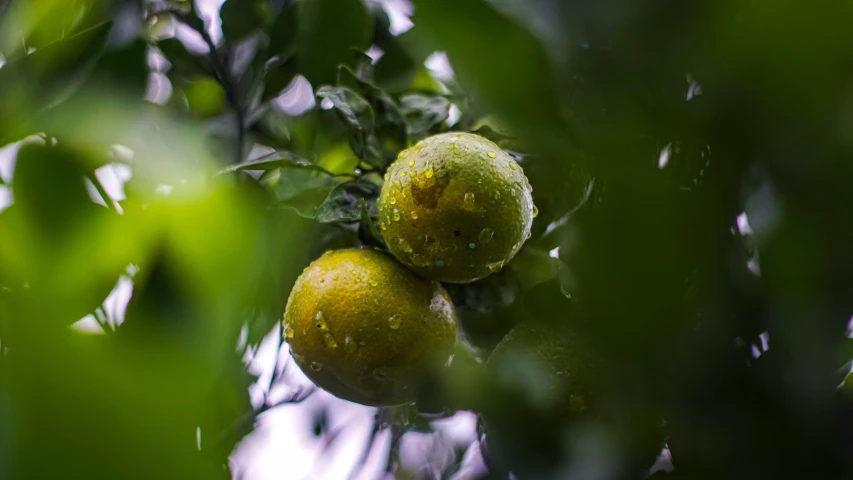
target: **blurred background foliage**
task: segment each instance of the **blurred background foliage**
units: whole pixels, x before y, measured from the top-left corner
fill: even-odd
[[[411,29],[393,28],[389,3],[376,0],[226,0],[213,18],[189,0],[0,0],[0,146],[13,168],[0,169],[0,189],[9,199],[0,213],[0,478],[244,478],[230,454],[266,410],[303,401],[315,390],[295,385],[273,399],[272,388],[286,383],[287,355],[278,326],[290,288],[301,269],[326,249],[362,245],[383,247],[374,225],[383,171],[401,149],[429,135],[447,130],[474,131],[492,139],[515,155],[531,181],[539,212],[533,236],[505,270],[473,284],[448,286],[464,327],[454,361],[417,405],[378,410],[364,459],[381,432],[390,432],[390,449],[380,470],[398,478],[548,478],[584,479],[853,478],[853,394],[844,380],[850,370],[853,303],[853,2],[776,0],[630,1],[415,0]],[[550,335],[517,333],[542,352],[565,333],[594,361],[596,382],[605,385],[603,417],[577,419],[549,399],[548,361],[531,354],[487,362],[491,350],[518,324],[539,326]],[[419,464],[406,458],[403,437],[430,433],[436,421],[462,409],[483,415],[476,446],[451,446],[433,433]],[[247,366],[268,334],[280,353],[264,383]],[[316,436],[328,430],[327,411],[313,412]],[[115,295],[133,285],[126,307]],[[427,68],[446,57],[452,68]]]

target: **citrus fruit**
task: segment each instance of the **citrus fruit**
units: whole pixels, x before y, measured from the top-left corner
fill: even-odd
[[[480,136],[466,133],[448,133],[432,136],[401,152],[395,162],[389,167],[378,203],[381,233],[391,251],[401,263],[424,277],[445,282],[460,283],[475,281],[501,269],[513,257],[530,234],[532,219],[536,214],[531,195],[532,190],[521,168],[510,155],[492,142]]]
[[[483,414],[488,447],[493,461],[503,468],[512,470],[520,478],[539,478],[543,471],[554,472],[567,467],[567,463],[592,454],[584,446],[600,442],[598,447],[618,458],[620,462],[609,465],[623,472],[645,471],[654,461],[661,450],[664,441],[657,414],[634,397],[627,400],[608,363],[590,347],[589,338],[570,324],[540,321],[520,323],[498,344],[488,359],[487,370],[500,389],[502,401],[494,403]]]
[[[445,290],[436,282],[421,278],[401,266],[390,256],[375,250],[346,249],[327,252],[308,266],[297,280],[287,302],[283,327],[294,358],[305,374],[320,387],[341,398],[368,405],[398,405],[415,399],[421,381],[431,368],[444,366],[456,339],[457,324],[455,310]]]

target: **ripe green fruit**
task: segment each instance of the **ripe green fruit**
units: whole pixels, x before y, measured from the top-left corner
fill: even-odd
[[[456,339],[457,325],[455,310],[446,292],[437,282],[424,279],[403,268],[390,256],[374,250],[347,249],[327,252],[308,266],[297,280],[288,300],[284,318],[285,335],[297,363],[306,375],[319,386],[341,398],[368,405],[396,405],[415,400],[421,382],[430,369],[442,367],[446,362]]]
[[[531,196],[532,189],[521,168],[511,156],[491,141],[477,135],[465,133],[446,133],[431,137],[400,153],[398,159],[389,167],[378,203],[381,233],[391,251],[402,264],[424,277],[445,282],[464,283],[475,281],[501,269],[516,254],[530,234],[532,219],[537,215]]]

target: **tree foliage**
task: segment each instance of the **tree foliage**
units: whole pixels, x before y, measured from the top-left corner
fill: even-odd
[[[0,211],[0,478],[228,478],[229,455],[262,413],[278,405],[269,398],[253,406],[246,389],[257,382],[244,363],[280,321],[288,293],[301,269],[326,249],[357,246],[385,247],[376,228],[376,201],[386,168],[399,151],[434,133],[471,130],[496,141],[518,160],[531,182],[538,211],[531,238],[504,271],[475,283],[449,287],[464,331],[453,363],[416,405],[378,411],[374,431],[392,431],[388,469],[401,478],[448,478],[464,469],[462,454],[410,471],[398,461],[399,442],[406,431],[430,431],[430,420],[466,409],[497,419],[498,426],[481,428],[481,449],[493,478],[646,478],[650,465],[631,464],[632,449],[665,452],[674,468],[652,470],[651,478],[852,478],[853,400],[844,381],[853,357],[850,324],[853,307],[853,203],[853,81],[849,66],[853,11],[846,2],[628,1],[415,0],[414,28],[395,36],[382,2],[357,0],[226,0],[221,7],[221,31],[189,0],[0,0],[0,144],[15,166],[0,181],[14,202]],[[521,322],[573,327],[605,365],[617,422],[578,425],[536,405],[536,370],[484,369],[489,352]],[[454,75],[437,75],[424,65],[433,52],[446,52]],[[134,285],[126,312],[107,312],[121,286]],[[293,387],[283,402],[298,403],[311,392]],[[130,180],[113,189],[106,180],[125,171]],[[104,335],[80,333],[83,317]],[[278,366],[264,392],[283,375]]]

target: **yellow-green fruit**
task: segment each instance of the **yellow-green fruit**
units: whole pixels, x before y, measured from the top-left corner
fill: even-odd
[[[287,302],[283,327],[293,355],[303,372],[320,387],[341,398],[368,405],[396,405],[416,399],[419,385],[430,369],[442,367],[447,360],[456,338],[457,324],[455,310],[445,290],[436,282],[421,278],[401,266],[390,256],[375,250],[348,249],[327,252],[308,266],[298,278]]]
[[[378,203],[381,233],[391,251],[401,263],[424,277],[450,283],[464,283],[477,280],[501,269],[515,254],[529,235],[535,208],[532,201],[530,185],[521,168],[511,156],[491,141],[477,135],[465,133],[447,133],[433,136],[400,153],[398,159],[389,167]]]

